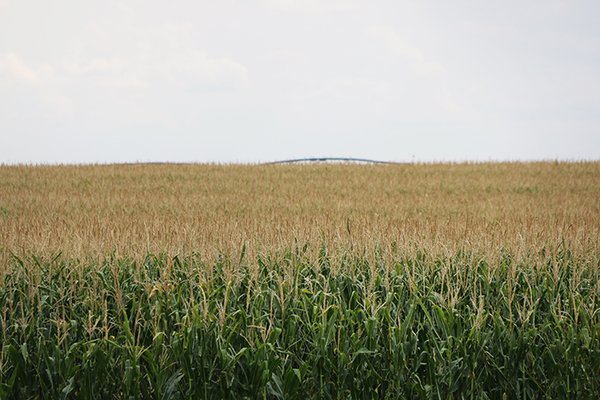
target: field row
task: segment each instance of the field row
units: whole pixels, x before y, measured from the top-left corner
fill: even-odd
[[[597,259],[582,263],[567,248],[537,264],[519,265],[508,253],[500,254],[500,261],[493,266],[484,259],[463,253],[444,259],[433,259],[424,254],[387,263],[377,257],[340,259],[335,266],[323,247],[318,262],[311,262],[298,248],[280,256],[203,261],[198,258],[147,257],[142,263],[112,257],[98,264],[77,265],[62,256],[50,261],[37,258],[14,259],[0,289],[1,328],[0,377],[0,398],[287,398],[595,398],[600,391],[600,283]]]
[[[304,165],[282,166],[205,165],[7,166],[0,166],[0,256],[36,254],[50,257],[59,252],[76,258],[113,253],[141,258],[148,253],[190,254],[197,251],[210,255],[238,253],[245,244],[248,253],[283,251],[296,241],[312,243],[326,241],[330,247],[374,249],[379,246],[427,249],[430,253],[453,252],[463,248],[492,255],[503,247],[524,255],[564,240],[579,254],[600,250],[600,164],[596,163],[540,163],[397,165]]]

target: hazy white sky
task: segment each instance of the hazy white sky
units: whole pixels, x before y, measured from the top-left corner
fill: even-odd
[[[543,159],[600,159],[600,4],[599,0],[487,1],[220,0],[216,1],[0,0],[0,162],[87,162],[198,161],[249,162],[313,156],[349,156],[401,161]]]

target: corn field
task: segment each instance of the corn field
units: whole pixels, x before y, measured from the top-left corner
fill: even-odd
[[[508,163],[500,164],[434,164],[394,166],[324,165],[265,166],[217,165],[0,166],[0,398],[130,399],[245,398],[275,399],[318,398],[444,398],[599,398],[600,390],[600,163]]]

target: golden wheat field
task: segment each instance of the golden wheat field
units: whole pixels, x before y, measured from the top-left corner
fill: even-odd
[[[534,163],[493,163],[374,165],[321,164],[317,165],[197,165],[151,164],[72,166],[0,166],[0,247],[3,255],[35,253],[50,256],[59,253],[71,257],[99,256],[111,253],[132,256],[154,253],[180,254],[199,253],[235,253],[244,245],[252,252],[275,251],[295,243],[327,243],[330,247],[360,251],[375,248],[420,249],[435,253],[453,252],[459,249],[492,253],[503,247],[523,255],[564,242],[581,254],[600,251],[600,162],[538,162]]]

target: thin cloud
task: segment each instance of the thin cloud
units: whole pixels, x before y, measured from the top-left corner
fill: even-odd
[[[352,6],[351,2],[347,1],[333,0],[261,0],[260,2],[270,8],[283,11],[290,12],[315,13],[319,13],[333,11],[338,11],[351,8]]]
[[[186,52],[181,52],[167,59],[161,60],[155,60],[146,67],[149,75],[151,79],[160,80],[164,80],[172,82],[179,81],[185,84],[193,84],[202,87],[207,87],[227,89],[239,89],[247,86],[249,81],[247,68],[239,62],[226,58],[213,58],[208,56],[203,52],[196,50],[190,50]],[[143,69],[143,66],[137,66]]]
[[[210,57],[200,50],[188,49],[165,56],[159,56],[160,51],[156,51],[149,55],[135,54],[126,59],[120,58],[97,58],[64,62],[62,68],[63,78],[67,80],[75,80],[84,84],[118,88],[141,89],[149,88],[153,85],[193,85],[198,88],[237,89],[245,87],[249,84],[248,71],[243,64],[227,58],[216,58]]]
[[[12,53],[0,55],[0,82],[13,85],[39,85],[58,86],[75,82],[80,85],[135,89],[145,89],[153,84],[162,85],[167,84],[194,85],[198,88],[223,89],[239,89],[249,86],[248,70],[242,63],[226,58],[213,58],[198,50],[191,49],[166,57],[154,56],[150,57],[134,56],[128,59],[114,58],[97,58],[60,61],[55,64],[29,65],[18,55]]]
[[[39,83],[39,76],[37,72],[23,61],[21,57],[13,53],[2,55],[0,55],[0,80],[3,75],[8,82],[9,83],[18,83],[35,84]]]
[[[87,60],[79,60],[73,61],[73,60],[64,62],[64,67],[65,71],[71,74],[82,74],[112,71],[117,71],[123,68],[125,64],[124,60],[117,58],[109,58],[100,57]]]
[[[425,76],[430,76],[442,74],[445,70],[443,66],[436,62],[426,59],[421,49],[415,46],[408,44],[396,31],[393,27],[387,26],[372,26],[367,31],[368,36],[384,45],[392,53],[412,63],[414,71],[420,75]]]

